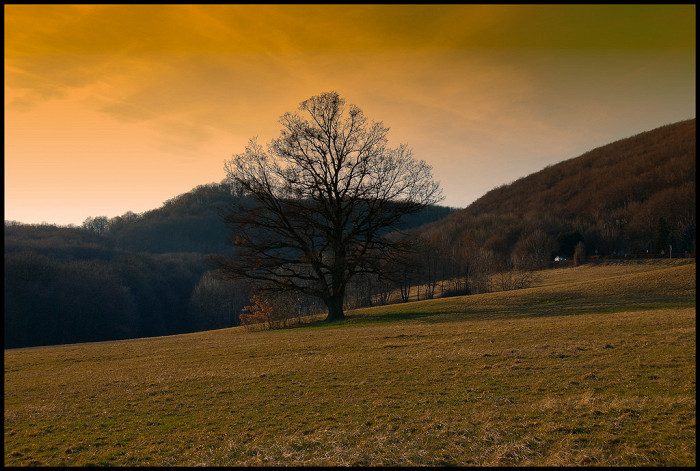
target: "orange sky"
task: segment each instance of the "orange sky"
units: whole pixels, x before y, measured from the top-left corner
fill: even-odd
[[[284,5],[62,6],[5,5],[5,219],[31,223],[81,224],[88,216],[113,216],[157,208],[168,199],[202,184],[223,180],[223,161],[242,151],[251,136],[266,143],[280,133],[279,117],[313,95],[336,89],[348,102],[358,105],[370,119],[389,125],[391,146],[407,142],[417,158],[427,161],[443,188],[445,206],[464,207],[489,190],[596,147],[659,126],[695,117],[695,5],[579,6],[370,5],[362,6]]]

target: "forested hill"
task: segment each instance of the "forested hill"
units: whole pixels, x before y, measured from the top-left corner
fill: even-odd
[[[101,216],[87,218],[82,227],[63,227],[51,225],[29,225],[6,221],[4,229],[4,347],[20,347],[165,335],[227,327],[238,324],[237,314],[250,300],[246,285],[232,287],[214,279],[206,255],[232,250],[225,242],[230,231],[220,216],[230,209],[235,199],[226,185],[209,183],[165,202],[162,207],[140,214],[130,212],[111,219]],[[406,227],[412,227],[447,216],[453,209],[432,205],[406,221]]]
[[[517,245],[536,232],[542,231],[555,240],[559,234],[577,233],[582,236],[588,255],[628,255],[667,252],[670,244],[675,254],[694,253],[696,217],[696,119],[691,119],[651,130],[592,150],[578,157],[563,161],[506,185],[493,189],[467,207],[420,229],[425,236],[436,235],[456,243],[467,235],[480,247],[507,257]]]
[[[207,253],[220,253],[230,250],[225,241],[231,229],[222,222],[222,214],[232,210],[233,197],[227,185],[213,183],[199,186],[188,192],[180,195],[165,202],[162,207],[138,215],[130,213],[109,220],[103,219],[101,225],[87,220],[85,226],[104,234],[113,247],[125,250],[155,253],[190,252]],[[429,206],[419,213],[405,218],[405,228],[411,228],[440,219],[451,213],[454,209],[442,206]]]

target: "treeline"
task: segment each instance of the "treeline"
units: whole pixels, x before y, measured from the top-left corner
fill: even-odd
[[[141,214],[129,213],[113,218],[101,216],[87,218],[80,227],[62,227],[48,224],[30,225],[6,221],[4,229],[5,247],[4,280],[5,328],[4,339],[6,348],[121,339],[165,335],[229,327],[240,324],[239,315],[256,290],[248,284],[224,281],[217,276],[207,256],[213,253],[226,253],[232,249],[225,241],[231,234],[221,215],[235,209],[238,202],[247,203],[226,184],[201,185],[187,193],[169,200],[160,208]],[[431,207],[405,223],[408,228],[443,217],[454,210],[443,207]],[[293,299],[299,306],[295,312],[311,313],[315,306],[308,300]]]
[[[530,286],[534,280],[532,271],[549,266],[551,262],[549,254],[558,248],[542,231],[538,231],[524,243],[519,244],[509,259],[498,258],[493,251],[480,247],[472,237],[467,234],[458,239],[453,240],[438,233],[415,233],[410,238],[412,247],[405,252],[387,257],[383,262],[383,276],[365,275],[356,277],[348,287],[348,307],[352,308],[461,295],[476,294],[525,288]]]
[[[207,254],[212,253],[226,253],[232,248],[227,243],[231,230],[222,221],[224,216],[229,212],[238,210],[239,206],[246,208],[253,204],[245,196],[240,196],[230,184],[224,182],[201,185],[187,193],[182,194],[165,202],[162,207],[140,214],[129,212],[111,219],[104,216],[88,217],[81,227],[93,233],[106,236],[102,242],[114,248],[129,251],[155,253],[194,252]],[[457,209],[441,206],[428,206],[418,213],[406,217],[403,223],[405,229],[410,229],[441,219]]]
[[[217,253],[227,250],[226,244],[227,230],[221,219],[222,215],[230,209],[232,198],[231,188],[224,184],[208,184],[199,186],[189,192],[173,198],[165,202],[162,207],[140,214],[128,212],[121,216],[109,219],[103,216],[86,219],[82,227],[96,233],[105,235],[106,239],[113,247],[129,251],[155,253],[191,252],[204,253]]]

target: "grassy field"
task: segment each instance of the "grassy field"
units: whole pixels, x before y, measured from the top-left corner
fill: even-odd
[[[696,462],[696,333],[696,264],[671,261],[588,266],[541,272],[537,286],[524,290],[433,300],[352,311],[345,323],[252,333],[240,328],[158,338],[5,351],[5,465],[180,465],[494,465],[693,466]]]

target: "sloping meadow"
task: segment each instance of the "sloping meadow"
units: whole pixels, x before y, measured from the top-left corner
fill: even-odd
[[[238,328],[167,337],[5,351],[5,465],[213,465],[568,465],[693,466],[696,460],[695,387],[695,263],[579,267],[545,271],[537,288],[402,304],[349,312],[348,322],[255,333]]]

